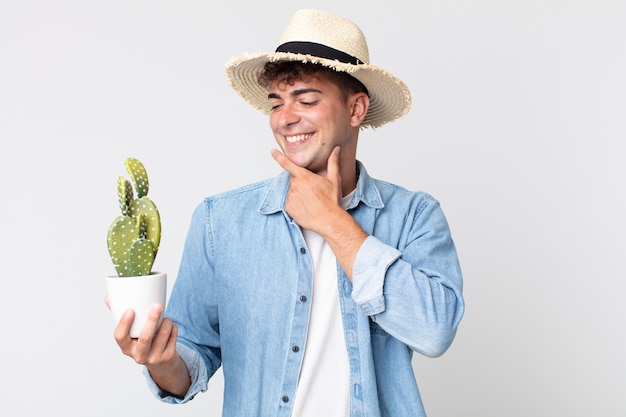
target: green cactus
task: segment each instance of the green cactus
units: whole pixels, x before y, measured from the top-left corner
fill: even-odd
[[[117,273],[120,277],[139,276],[150,274],[159,246],[161,237],[161,230],[160,215],[154,202],[147,197],[149,186],[147,173],[143,165],[138,159],[128,158],[124,161],[126,169],[131,176],[132,184],[121,175],[118,179],[118,198],[121,215],[117,217],[109,227],[107,238],[107,244],[110,255]]]

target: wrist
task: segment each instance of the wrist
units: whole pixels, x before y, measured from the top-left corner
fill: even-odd
[[[176,359],[171,366],[147,366],[148,371],[152,379],[156,383],[166,396],[168,395],[180,398],[184,397],[191,385],[191,378],[187,367],[185,363],[179,355],[176,355]]]

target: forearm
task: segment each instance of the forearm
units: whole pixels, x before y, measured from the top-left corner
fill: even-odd
[[[359,250],[364,241],[367,239],[368,235],[354,219],[345,210],[341,209],[335,214],[328,217],[321,234],[330,246],[338,261],[351,281],[353,278],[353,265]]]
[[[362,246],[353,266],[354,286],[352,297],[358,306],[388,333],[407,344],[412,349],[428,356],[437,356],[443,353],[451,343],[464,310],[461,273],[452,246],[445,249],[445,245],[425,251],[425,257],[417,257],[416,248],[405,247],[403,252],[384,244],[372,236]]]

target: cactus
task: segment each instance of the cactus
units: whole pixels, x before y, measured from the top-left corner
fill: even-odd
[[[132,183],[121,175],[118,179],[118,197],[121,213],[109,227],[107,238],[107,246],[117,274],[122,277],[149,275],[159,247],[161,236],[161,230],[160,215],[154,202],[148,197],[149,185],[147,173],[144,166],[139,160],[128,157],[125,161],[125,167],[131,177]]]

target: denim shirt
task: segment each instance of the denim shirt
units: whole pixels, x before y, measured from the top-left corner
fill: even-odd
[[[143,368],[151,390],[160,399],[169,403],[184,403],[207,389],[209,378],[222,366],[224,380],[223,416],[235,417],[256,416],[290,416],[306,340],[312,290],[313,266],[299,226],[288,216],[284,205],[289,186],[289,173],[283,172],[279,176],[205,199],[194,212],[186,241],[179,271],[165,312],[179,327],[177,350],[189,369],[192,385],[183,399],[162,392]],[[359,161],[359,178],[355,194],[347,210],[369,235],[359,250],[353,266],[353,283],[337,264],[339,296],[350,368],[350,417],[417,417],[425,414],[411,363],[413,351],[432,358],[443,354],[451,344],[464,311],[461,270],[447,222],[437,201],[425,193],[408,191],[398,186],[371,178]]]

